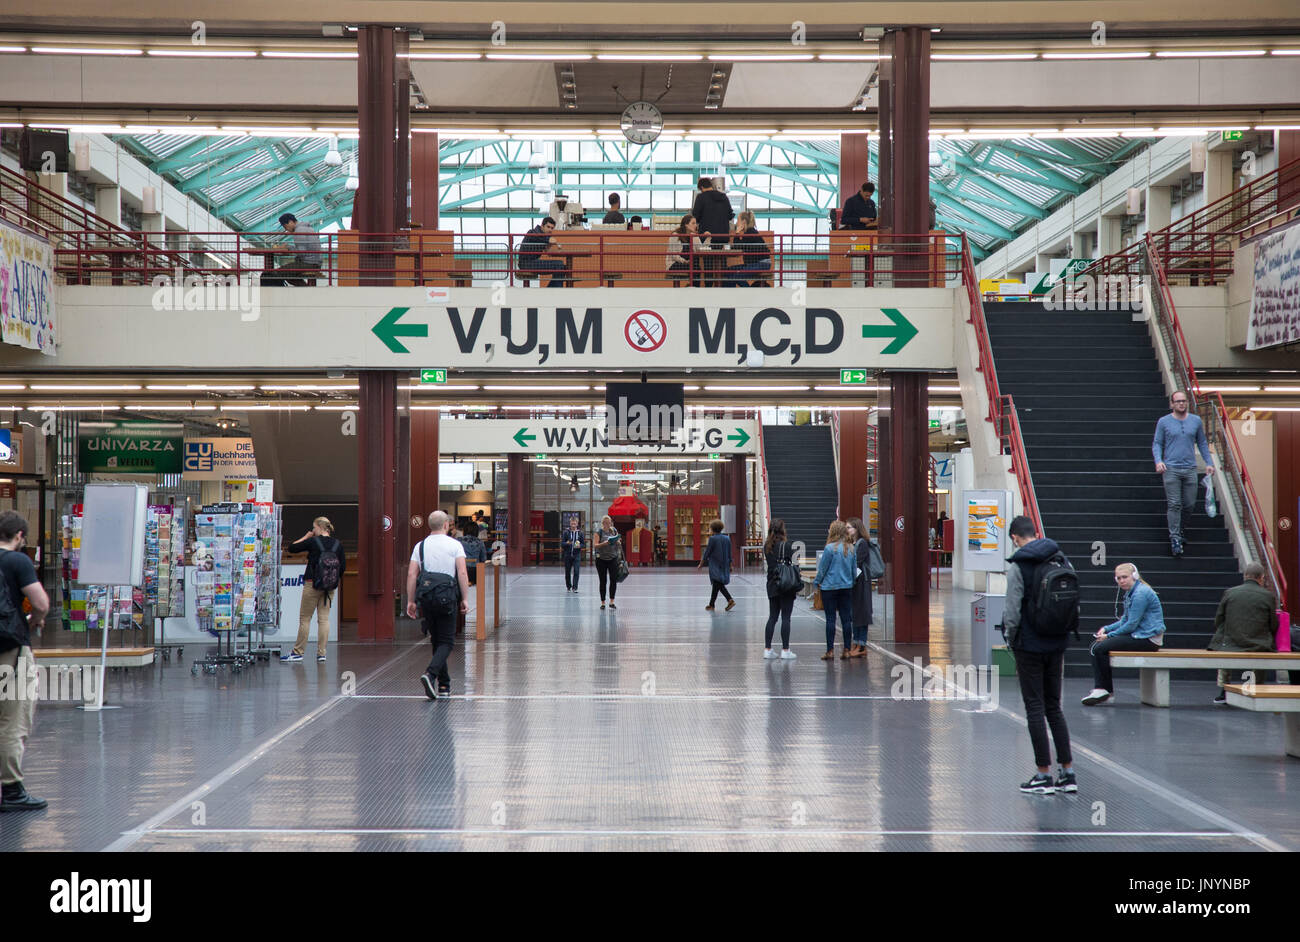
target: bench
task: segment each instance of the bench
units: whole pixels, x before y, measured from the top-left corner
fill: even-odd
[[[1287,755],[1300,758],[1300,685],[1238,685],[1225,685],[1226,702],[1231,706],[1255,712],[1285,713],[1284,731],[1284,748]]]
[[[1155,652],[1115,651],[1110,653],[1112,667],[1139,668],[1141,702],[1151,706],[1168,707],[1170,703],[1169,672],[1175,670],[1207,669],[1238,670],[1300,670],[1300,652],[1240,652],[1187,649],[1174,649]]]
[[[37,662],[46,666],[97,665],[101,660],[101,651],[97,648],[42,648],[33,650],[34,657]],[[155,661],[155,647],[134,647],[132,648],[108,648],[106,661],[107,667],[121,667],[130,668],[150,666]]]

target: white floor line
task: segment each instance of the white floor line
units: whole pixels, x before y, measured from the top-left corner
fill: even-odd
[[[560,694],[526,695],[458,694],[449,698],[454,700],[477,701],[537,701],[570,700],[614,701],[618,700],[641,701],[667,700],[708,702],[713,701],[751,701],[764,702],[776,700],[815,701],[865,701],[932,702],[957,703],[964,701],[956,698],[938,701],[931,697],[898,697],[879,695],[801,695],[735,694],[697,695],[657,693],[653,695],[634,693],[608,693],[604,694]],[[426,696],[418,694],[402,695],[371,694],[367,695],[353,695],[351,699],[362,700],[427,700]]]
[[[192,804],[223,784],[255,762],[286,738],[342,702],[355,698],[339,694],[333,696],[310,711],[289,726],[257,746],[251,751],[181,798],[136,827],[122,833],[120,837],[102,850],[109,853],[126,851],[144,835],[176,815],[191,808]],[[395,654],[359,683],[358,688],[366,686],[419,647],[412,646]]]
[[[517,837],[522,836],[609,836],[618,837],[641,836],[690,837],[700,836],[781,837],[884,837],[907,836],[934,837],[1024,837],[1148,838],[1204,838],[1217,839],[1239,836],[1229,831],[1107,831],[1097,829],[1086,831],[998,830],[812,829],[793,826],[779,829],[713,829],[647,830],[593,829],[413,828],[394,829],[370,828],[161,828],[150,831],[151,835],[181,836],[204,835],[253,835],[276,836],[299,835],[385,835]]]
[[[1189,798],[1126,767],[1120,762],[1105,755],[1095,748],[1077,744],[1075,739],[1071,736],[1071,751],[1080,753],[1117,776],[1149,791],[1163,801],[1174,805],[1259,846],[1263,849],[1275,852],[1286,852],[1287,848],[1266,836],[1250,830],[1233,820],[1208,808]],[[991,714],[999,714],[1015,722],[1023,728],[1026,723],[1026,718],[1000,705],[996,711],[981,711]],[[868,646],[911,668],[915,665],[874,642],[869,642]]]

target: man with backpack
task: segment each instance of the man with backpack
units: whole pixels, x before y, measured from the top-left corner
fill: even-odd
[[[439,509],[429,516],[430,535],[416,545],[410,560],[406,589],[408,618],[423,618],[422,630],[429,636],[433,651],[432,659],[420,680],[426,695],[431,700],[451,695],[450,675],[445,664],[454,646],[458,615],[467,614],[469,589],[465,551],[461,543],[447,535],[449,516]]]
[[[32,561],[22,550],[26,540],[27,521],[14,511],[0,512],[0,623],[0,672],[7,676],[7,686],[12,695],[0,697],[0,812],[45,809],[47,802],[28,793],[24,786],[22,766],[26,743],[33,726],[37,687],[37,676],[30,635],[32,628],[39,635],[49,608],[48,597],[38,578]],[[24,597],[32,604],[30,619],[21,612]],[[14,696],[20,684],[24,695]]]
[[[318,663],[325,663],[329,636],[329,617],[334,592],[340,584],[345,570],[345,554],[340,541],[333,537],[334,527],[328,518],[322,516],[315,519],[311,530],[287,549],[289,553],[308,553],[308,559],[305,571],[299,617],[299,630],[292,652],[281,656],[281,662],[302,662],[309,635],[312,613],[317,613]]]
[[[1051,795],[1058,790],[1070,793],[1077,792],[1067,725],[1061,707],[1064,656],[1070,631],[1077,631],[1079,608],[1078,579],[1067,557],[1053,540],[1039,537],[1032,519],[1023,515],[1012,519],[1008,533],[1017,550],[1009,559],[1003,623],[1007,643],[1014,656],[1037,768],[1034,776],[1019,786],[1023,793]],[[1055,781],[1050,774],[1051,758],[1047,730],[1050,726],[1060,768]]]

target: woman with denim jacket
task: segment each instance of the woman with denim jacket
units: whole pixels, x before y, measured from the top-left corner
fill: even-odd
[[[1149,652],[1158,651],[1163,642],[1165,628],[1161,603],[1155,591],[1141,580],[1136,565],[1122,562],[1115,570],[1115,580],[1123,594],[1123,615],[1121,619],[1098,630],[1090,650],[1093,658],[1094,676],[1094,689],[1080,701],[1089,706],[1101,704],[1113,695],[1113,684],[1109,654],[1113,651],[1134,651]]]
[[[818,569],[814,584],[820,591],[826,622],[827,649],[821,660],[831,660],[834,656],[835,626],[837,613],[842,626],[844,645],[841,659],[849,659],[852,642],[853,615],[852,610],[852,588],[855,580],[856,558],[853,545],[849,540],[845,523],[837,520],[830,525],[827,544],[818,561]]]

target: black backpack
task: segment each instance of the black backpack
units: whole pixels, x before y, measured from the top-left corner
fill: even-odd
[[[1038,635],[1045,638],[1059,638],[1071,633],[1078,638],[1080,592],[1077,574],[1064,554],[1058,553],[1052,557],[1038,564],[1033,571],[1032,584],[1025,586],[1025,597],[1028,601],[1027,612],[1029,623]]]
[[[443,573],[427,571],[424,567],[423,541],[420,542],[418,551],[420,568],[418,574],[414,600],[419,610],[428,617],[453,615],[459,612],[460,596],[458,579]]]
[[[477,571],[477,561],[486,561],[486,548],[482,541],[474,536],[467,536],[459,540],[466,553],[467,574],[470,585],[476,585]]]
[[[0,570],[0,641],[4,642],[4,650],[28,644],[26,636],[25,619],[20,607],[11,597],[8,578]]]
[[[313,580],[313,588],[319,591],[332,591],[338,588],[341,580],[341,559],[337,551],[338,541],[334,541],[335,547],[327,549],[319,536],[314,539],[320,551],[315,576]]]

